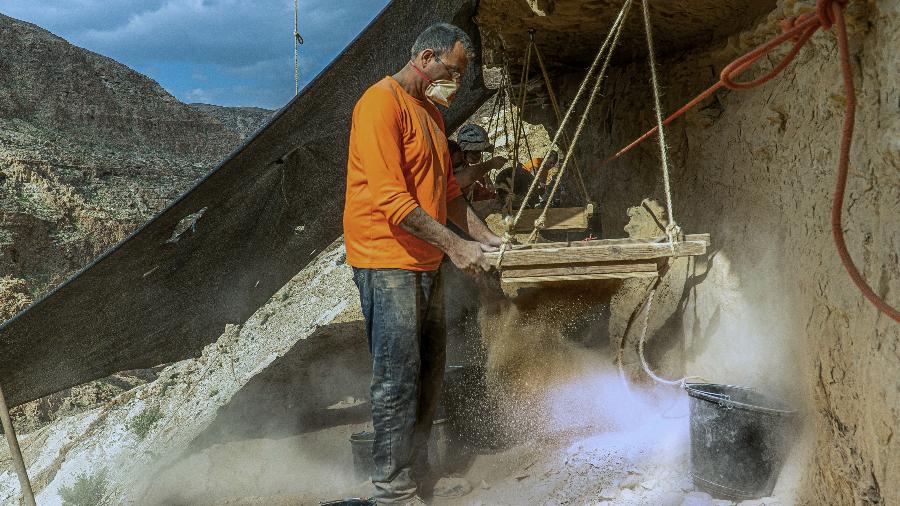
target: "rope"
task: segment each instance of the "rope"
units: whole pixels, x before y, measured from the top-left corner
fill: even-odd
[[[299,0],[294,0],[294,62],[295,84],[295,95],[299,93],[299,45],[303,45],[304,41],[298,30],[299,28]]]
[[[520,137],[523,127],[524,106],[527,93],[527,78],[530,66],[533,42],[530,42],[527,47],[526,54],[520,81],[520,93],[519,106],[514,127],[514,149],[510,195],[513,197],[507,200],[511,210],[515,193],[515,184],[517,168],[519,163],[519,158]]]
[[[597,96],[601,85],[603,83],[614,49],[617,45],[624,26],[624,17],[621,22],[616,26],[613,35],[611,44],[607,52],[602,66],[590,95],[586,106],[572,139],[572,144],[570,145],[548,198],[540,215],[535,221],[535,225],[528,239],[529,243],[534,242],[539,232],[545,225],[546,215],[554,198],[569,162],[574,154],[577,143],[586,124],[590,111]],[[628,4],[629,10],[631,2],[629,0]]]
[[[837,26],[840,60],[846,94],[845,116],[841,139],[836,184],[831,215],[831,223],[832,233],[839,256],[852,281],[867,299],[880,311],[897,322],[900,322],[900,311],[887,304],[885,300],[876,295],[859,271],[850,255],[846,245],[842,224],[842,211],[849,165],[849,156],[855,122],[856,98],[846,33],[846,27],[842,9],[843,5],[831,5],[831,11]]]
[[[648,51],[648,61],[650,69],[655,114],[657,122],[658,138],[664,187],[668,217],[668,223],[666,230],[670,246],[674,252],[674,243],[677,239],[677,235],[680,233],[673,213],[672,198],[670,185],[668,147],[663,126],[663,119],[656,65],[656,58],[652,35],[652,25],[649,13],[648,0],[642,0],[642,8]]]
[[[558,124],[561,122],[562,117],[561,112],[556,95],[553,88],[551,80],[538,47],[535,45],[535,53],[548,95]],[[582,173],[577,162],[577,158],[573,158],[573,167],[577,176],[577,181],[586,205],[590,203],[590,197],[586,187]],[[570,148],[571,143],[567,135],[564,131],[562,136],[567,152]]]
[[[782,22],[783,33],[733,61],[724,67],[717,82],[688,102],[663,121],[663,125],[669,124],[723,87],[734,90],[743,90],[758,87],[780,74],[794,59],[813,34],[820,29],[828,30],[835,25],[840,65],[846,97],[837,168],[836,182],[831,211],[831,226],[833,238],[840,260],[852,281],[867,300],[880,311],[895,321],[900,322],[900,311],[890,305],[881,297],[877,295],[859,271],[847,249],[842,224],[842,212],[849,165],[849,157],[855,120],[856,104],[855,87],[851,68],[844,12],[848,0],[817,0],[815,12],[787,19]],[[793,45],[789,52],[766,74],[754,80],[742,82],[737,79],[760,59],[789,40]],[[658,124],[605,160],[604,165],[620,157],[661,129]]]
[[[678,385],[683,389],[689,380],[698,380],[702,382],[707,382],[704,377],[696,376],[686,376],[676,380],[667,380],[657,375],[650,367],[645,357],[644,349],[649,322],[649,316],[655,294],[662,278],[658,276],[653,287],[642,305],[644,314],[643,326],[638,345],[638,353],[643,371],[652,379],[660,384],[669,385]]]
[[[559,138],[584,92],[593,74],[597,68],[605,52],[610,45],[615,32],[619,32],[624,19],[631,5],[633,0],[625,0],[621,9],[586,75],[559,126],[544,158],[548,157],[553,145],[558,145]],[[538,179],[534,179],[527,192],[522,204],[507,231],[513,229],[520,219],[527,203],[537,185]],[[498,268],[502,266],[502,261],[511,239],[508,231],[504,236],[498,257]]]
[[[511,79],[509,71],[508,62],[504,62],[505,81],[504,93],[506,98],[505,103],[511,106],[502,111],[502,104],[501,109],[503,121],[503,125],[505,141],[505,147],[508,155],[513,156],[510,147],[510,139],[509,124],[512,120],[509,116],[512,111],[512,106],[513,101],[510,91],[511,83]],[[511,188],[506,200],[506,204],[507,212],[511,212],[513,204],[514,196],[513,188]]]

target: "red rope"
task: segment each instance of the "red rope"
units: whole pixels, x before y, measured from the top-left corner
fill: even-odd
[[[783,33],[728,64],[720,73],[720,80],[666,118],[662,124],[667,125],[723,87],[735,90],[741,90],[755,88],[771,80],[787,67],[814,33],[821,28],[827,30],[836,25],[840,63],[846,96],[845,111],[837,170],[837,182],[834,194],[831,216],[832,235],[840,258],[851,279],[864,296],[879,310],[894,320],[900,322],[900,313],[878,296],[865,280],[854,263],[847,248],[841,223],[843,203],[849,164],[849,157],[855,121],[856,102],[855,89],[850,63],[845,21],[843,12],[848,0],[817,0],[815,12],[782,21]],[[755,80],[744,82],[736,81],[739,77],[763,56],[789,40],[794,46],[772,70]],[[654,127],[602,162],[605,164],[617,159],[657,132],[658,128]]]

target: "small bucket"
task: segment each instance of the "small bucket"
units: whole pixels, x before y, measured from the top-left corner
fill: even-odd
[[[452,463],[452,459],[455,455],[450,432],[450,427],[446,418],[434,420],[432,427],[429,441],[428,454],[429,463],[432,469],[437,472],[444,472],[449,470]]]
[[[738,500],[757,499],[771,495],[790,445],[792,436],[792,425],[797,412],[782,402],[744,387],[714,384],[692,384],[685,386],[690,398],[691,472],[694,484],[700,489],[713,495]]]
[[[361,481],[369,479],[374,471],[375,467],[373,455],[374,433],[367,431],[363,431],[352,434],[350,438],[353,460],[354,474],[355,478]]]
[[[350,440],[353,459],[354,477],[361,481],[369,479],[374,472],[375,467],[373,453],[374,433],[369,431],[363,431],[352,434]],[[442,418],[434,421],[429,442],[429,464],[436,470],[445,470],[449,468],[453,450],[451,446],[451,438],[449,426],[446,419]]]

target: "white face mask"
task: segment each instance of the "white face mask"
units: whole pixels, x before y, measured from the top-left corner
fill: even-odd
[[[447,80],[437,80],[435,81],[431,81],[425,92],[426,96],[435,103],[448,107],[453,100],[458,90],[459,86],[455,81]]]
[[[437,80],[432,80],[412,62],[410,62],[411,67],[424,79],[429,83],[425,91],[426,97],[433,102],[448,108],[453,100],[459,88],[459,84],[452,80],[441,79]]]

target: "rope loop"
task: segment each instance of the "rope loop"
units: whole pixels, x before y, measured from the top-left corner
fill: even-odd
[[[818,29],[830,30],[840,16],[848,0],[817,0],[815,12],[808,13],[785,19],[780,22],[783,33],[727,65],[720,73],[720,82],[726,87],[734,90],[754,88],[769,81],[780,73],[785,67],[791,63],[802,48]],[[747,70],[762,57],[786,42],[793,42],[792,48],[773,69],[758,79],[746,82],[738,82],[737,78]]]
[[[829,31],[836,22],[841,13],[836,13],[836,9],[842,11],[848,5],[848,0],[817,0],[816,7],[816,17],[818,18],[822,28]]]

